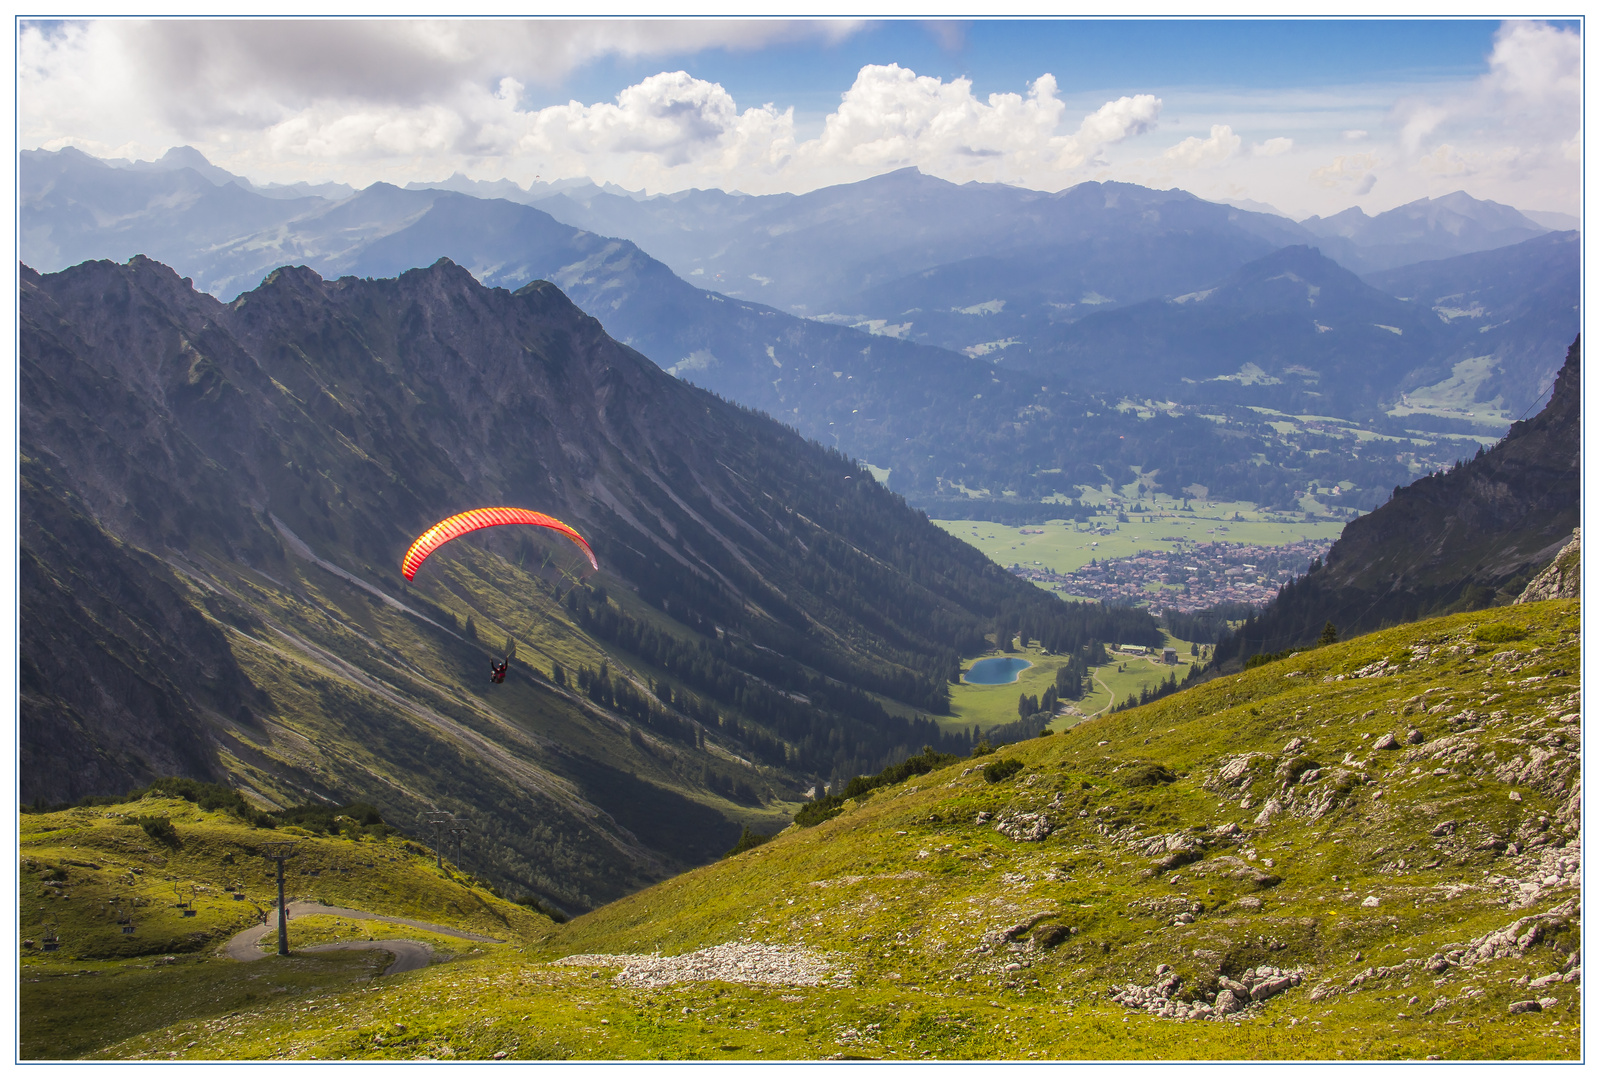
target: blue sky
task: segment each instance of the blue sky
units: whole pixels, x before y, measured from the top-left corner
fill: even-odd
[[[830,111],[862,65],[893,63],[945,79],[969,77],[980,97],[994,91],[1021,92],[1040,72],[1052,72],[1066,92],[1097,91],[1132,94],[1152,86],[1275,88],[1469,79],[1484,72],[1499,20],[1291,21],[1219,20],[1010,20],[945,22],[935,30],[923,19],[877,22],[834,44],[805,39],[774,43],[760,49],[713,49],[645,58],[604,56],[576,71],[551,90],[530,86],[527,101],[536,108],[569,100],[601,101],[665,68],[680,67],[698,77],[721,83],[739,102],[782,102],[819,115]]]
[[[1087,180],[1124,180],[1302,216],[1358,205],[1370,212],[1460,189],[1528,209],[1576,213],[1580,178],[1581,29],[1578,24],[1473,20],[1397,21],[981,21],[944,25],[908,20],[848,24],[760,20],[564,21],[106,20],[19,29],[18,132],[23,148],[74,146],[102,156],[152,158],[174,145],[193,145],[218,164],[258,181],[426,182],[456,173],[521,183],[577,176],[649,192],[715,187],[759,193],[809,190],[909,166],[957,182],[980,180],[1056,190]]]

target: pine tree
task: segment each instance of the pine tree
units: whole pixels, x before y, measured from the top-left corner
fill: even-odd
[[[1331,621],[1326,621],[1317,643],[1319,647],[1337,643],[1339,639],[1337,629]]]

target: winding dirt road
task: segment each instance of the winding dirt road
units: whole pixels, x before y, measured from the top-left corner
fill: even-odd
[[[381,940],[347,942],[310,946],[297,951],[319,952],[373,949],[389,952],[394,958],[381,974],[387,975],[424,968],[431,960],[433,948],[425,943],[409,939],[385,939]],[[288,906],[288,921],[312,915],[328,915],[350,919],[385,922],[472,941],[499,943],[497,939],[436,924],[309,902],[296,902]],[[264,923],[236,934],[225,943],[223,950],[230,958],[242,962],[256,961],[270,955],[258,947],[261,940],[276,931],[277,908],[267,911]]]

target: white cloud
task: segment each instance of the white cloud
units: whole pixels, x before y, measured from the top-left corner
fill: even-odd
[[[1235,154],[1242,143],[1242,139],[1227,125],[1212,125],[1209,137],[1204,139],[1192,136],[1169,148],[1163,154],[1164,158],[1178,165],[1191,168],[1207,165],[1219,164]]]
[[[99,152],[157,153],[175,142],[190,142],[222,158],[297,146],[329,155],[321,170],[334,172],[342,161],[383,160],[415,152],[494,155],[515,137],[517,100],[500,96],[503,89],[554,83],[578,66],[605,55],[637,57],[711,49],[749,49],[796,38],[839,40],[858,25],[848,22],[735,20],[262,20],[104,20],[58,24],[23,23],[18,40],[19,131],[25,146],[74,143]]]
[[[1355,194],[1364,194],[1371,189],[1375,180],[1374,170],[1379,163],[1376,155],[1371,153],[1360,153],[1348,155],[1337,155],[1331,163],[1313,170],[1309,177],[1312,183],[1322,187],[1348,190]]]
[[[1528,207],[1576,210],[1581,159],[1580,38],[1575,32],[1532,21],[1503,24],[1479,77],[1429,82],[1315,86],[1259,91],[1199,86],[1115,99],[1074,97],[1043,73],[1019,92],[978,95],[969,80],[935,78],[892,64],[862,67],[828,116],[798,124],[789,102],[738,101],[714,79],[671,69],[638,81],[610,100],[549,104],[550,85],[598,57],[665,57],[848,37],[857,24],[802,21],[340,21],[111,20],[21,25],[18,35],[18,142],[22,147],[75,145],[100,156],[153,157],[187,142],[224,167],[259,181],[338,180],[356,184],[434,180],[458,171],[482,180],[581,177],[655,191],[707,186],[761,192],[802,191],[910,165],[953,181],[997,181],[1053,190],[1090,178],[1184,187],[1204,197],[1253,198],[1304,214],[1337,212],[1382,177],[1386,200],[1444,194],[1470,177],[1473,194]],[[1147,145],[1165,110],[1191,119],[1196,134],[1166,147]],[[1278,135],[1250,144],[1235,132],[1269,132]],[[1307,161],[1334,162],[1308,173]]]
[[[221,166],[258,180],[337,179],[353,183],[436,179],[458,170],[484,179],[582,176],[655,191],[711,185],[752,191],[797,190],[858,179],[908,164],[953,180],[997,180],[1057,188],[1074,180],[1073,171],[1101,161],[1105,148],[1149,130],[1159,118],[1160,101],[1151,95],[1125,96],[1083,116],[1073,132],[1052,75],[1041,74],[1025,92],[974,96],[969,79],[942,81],[892,64],[864,66],[814,140],[798,141],[792,109],[764,103],[742,109],[722,85],[680,71],[659,73],[624,89],[613,101],[526,108],[526,87],[604,53],[634,56],[709,48],[754,48],[782,38],[845,36],[852,24],[679,21],[651,22],[97,22],[23,27],[19,44],[19,119],[22,146],[74,145],[104,156],[155,157],[174,144],[189,142]]]
[[[1552,108],[1568,111],[1575,109],[1582,89],[1582,47],[1579,35],[1544,23],[1513,21],[1503,25],[1496,35],[1494,49],[1489,61],[1490,71],[1484,81],[1487,89],[1528,110]]]
[[[1076,133],[1062,145],[1060,161],[1069,168],[1095,161],[1106,147],[1151,130],[1157,123],[1162,103],[1155,95],[1142,94],[1130,97],[1126,96],[1107,103],[1084,119]]]
[[[1487,72],[1473,83],[1447,95],[1398,100],[1391,118],[1398,125],[1401,148],[1415,156],[1420,167],[1446,142],[1458,148],[1471,142],[1482,161],[1499,161],[1507,168],[1526,167],[1540,157],[1550,164],[1567,160],[1564,145],[1579,124],[1582,81],[1582,45],[1579,33],[1539,22],[1509,21],[1496,32]]]

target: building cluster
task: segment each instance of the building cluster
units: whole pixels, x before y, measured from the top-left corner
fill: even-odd
[[[1277,547],[1219,541],[1196,545],[1186,544],[1170,552],[1146,551],[1130,557],[1098,560],[1067,574],[1040,567],[1011,566],[1012,572],[1068,595],[1115,604],[1148,604],[1157,610],[1199,611],[1223,603],[1265,604],[1274,597],[1281,586],[1306,571],[1312,560],[1324,556],[1331,541],[1307,540]]]

